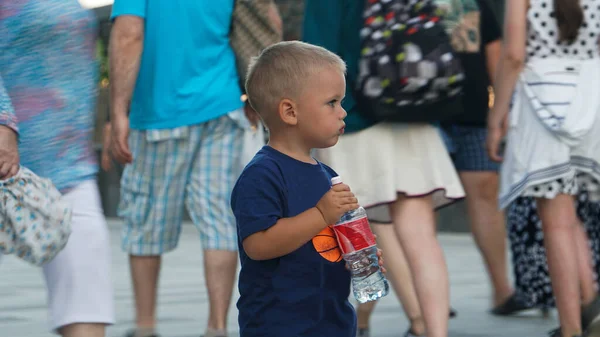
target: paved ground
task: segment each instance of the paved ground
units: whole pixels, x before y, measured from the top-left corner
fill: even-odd
[[[465,337],[478,336],[483,337],[546,336],[546,331],[556,326],[555,318],[542,318],[540,314],[534,313],[517,318],[501,319],[487,315],[490,289],[479,256],[469,236],[464,234],[444,234],[440,237],[448,259],[451,277],[452,303],[460,315],[450,323],[451,337]],[[164,337],[198,337],[203,330],[207,315],[206,296],[202,268],[202,253],[194,226],[186,226],[179,249],[165,257],[159,297],[159,329]],[[13,258],[4,258],[0,267],[0,337],[38,337],[51,335],[46,331],[45,291],[40,271]],[[132,299],[126,256],[118,249],[119,223],[112,221],[110,225],[112,235],[113,255],[113,272],[118,320],[117,324],[110,328],[108,336],[118,337],[133,324]],[[380,302],[372,319],[373,337],[388,337],[401,336],[408,326],[395,295],[391,294]],[[232,306],[229,325],[232,332],[237,331],[235,306]]]

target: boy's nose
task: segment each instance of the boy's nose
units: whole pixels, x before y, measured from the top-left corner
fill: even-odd
[[[347,115],[347,114],[346,110],[342,108],[343,115],[342,113],[342,119],[344,119]]]

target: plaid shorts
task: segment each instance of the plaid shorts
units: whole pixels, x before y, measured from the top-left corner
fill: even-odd
[[[488,156],[485,144],[488,130],[484,127],[452,125],[454,126],[446,126],[442,129],[445,134],[444,140],[445,140],[457,171],[493,171],[495,172],[499,170],[500,164],[493,161]]]
[[[230,195],[236,178],[237,162],[241,156],[244,127],[243,110],[238,110],[227,115],[201,124],[162,130],[131,130],[129,141],[134,160],[132,164],[125,167],[121,183],[121,201],[119,207],[119,214],[125,221],[122,244],[123,249],[130,254],[141,256],[162,254],[173,250],[177,245],[181,230],[185,204],[192,220],[198,229],[204,249],[237,251],[237,238],[235,220],[230,207]]]

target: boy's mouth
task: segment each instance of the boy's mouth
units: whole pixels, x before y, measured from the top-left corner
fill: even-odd
[[[345,131],[345,126],[339,129],[340,136],[341,135],[343,135]]]

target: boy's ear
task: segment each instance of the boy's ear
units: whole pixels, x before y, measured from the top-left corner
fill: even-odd
[[[292,100],[285,98],[280,101],[278,109],[279,116],[284,123],[288,125],[297,125],[297,107],[296,103]]]

